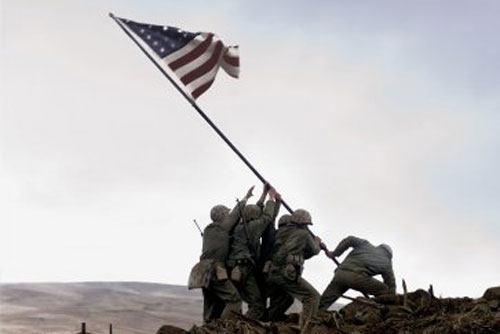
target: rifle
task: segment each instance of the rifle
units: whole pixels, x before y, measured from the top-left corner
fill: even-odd
[[[241,208],[240,203],[238,198],[236,198],[237,206],[239,210],[240,214],[244,227],[245,233],[247,240],[247,245],[251,254],[254,259],[256,259],[257,255],[257,253],[253,246],[253,245],[251,242],[249,233],[248,229],[248,225],[245,218],[244,214]]]
[[[203,233],[201,229],[196,220],[197,219],[193,219],[194,224],[195,224],[198,229],[200,233],[200,234],[202,238],[204,234]]]

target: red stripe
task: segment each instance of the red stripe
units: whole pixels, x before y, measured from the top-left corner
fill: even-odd
[[[212,84],[214,82],[215,78],[194,90],[192,93],[193,98],[195,98],[195,99],[205,92]]]
[[[226,54],[225,54],[223,58],[225,62],[232,66],[237,67],[240,65],[239,58],[240,57],[233,57]]]
[[[215,50],[210,59],[208,60],[202,65],[193,70],[182,77],[181,81],[186,85],[205,74],[214,68],[217,64],[223,48],[222,42],[218,41],[216,45]]]
[[[199,45],[190,52],[182,57],[170,63],[169,62],[169,67],[174,71],[179,68],[199,57],[201,55],[207,50],[211,43],[213,38],[213,34],[209,34],[207,39],[205,40]]]

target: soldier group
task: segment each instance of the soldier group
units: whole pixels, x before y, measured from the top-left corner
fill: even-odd
[[[287,214],[280,216],[277,230],[275,224],[281,204],[281,196],[274,188],[266,184],[259,200],[254,204],[246,204],[253,193],[253,186],[232,210],[222,204],[212,208],[210,214],[212,221],[204,230],[202,252],[199,262],[193,267],[189,280],[189,288],[202,288],[204,301],[203,317],[205,321],[218,318],[228,318],[242,311],[242,300],[248,305],[247,317],[257,320],[268,321],[276,321],[283,320],[287,310],[297,298],[303,305],[299,325],[303,326],[312,316],[325,311],[344,293],[349,289],[354,289],[368,295],[395,294],[395,281],[392,265],[392,249],[387,245],[374,246],[366,240],[350,236],[341,241],[334,251],[326,253],[332,259],[341,255],[349,248],[353,249],[335,271],[334,277],[322,295],[308,282],[302,276],[304,261],[318,254],[324,246],[321,239],[310,232],[307,225],[312,225],[311,216],[308,211],[301,209],[295,210],[292,215]],[[382,282],[372,277],[380,274],[384,278]]]

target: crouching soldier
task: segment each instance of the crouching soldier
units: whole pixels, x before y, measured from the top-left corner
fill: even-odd
[[[228,278],[227,271],[225,265],[229,249],[229,236],[230,232],[241,217],[240,215],[247,201],[252,195],[253,187],[251,187],[243,199],[230,211],[225,205],[220,205],[214,206],[211,210],[210,215],[213,222],[204,229],[202,252],[200,260],[193,268],[190,275],[188,286],[190,289],[197,288],[202,288],[204,303],[203,317],[205,321],[218,318],[227,318],[231,316],[232,311],[237,312],[241,312],[241,297],[232,283]]]
[[[295,298],[302,302],[303,307],[299,325],[302,327],[306,324],[308,319],[316,314],[320,296],[316,289],[301,276],[303,268],[304,261],[319,253],[321,241],[318,237],[313,237],[306,227],[311,224],[311,215],[305,210],[299,209],[294,211],[289,221],[282,224],[278,229],[276,236],[275,245],[273,251],[272,262],[268,279],[270,295],[269,320],[274,321],[283,320],[285,311],[292,305]]]
[[[328,253],[329,258],[333,258],[342,255],[348,248],[352,247],[353,249],[336,269],[332,280],[323,293],[320,300],[319,311],[325,311],[343,294],[349,289],[354,289],[364,294],[378,296],[384,294],[395,294],[396,287],[394,274],[392,264],[392,249],[386,244],[375,246],[366,240],[350,236],[341,241],[334,251]],[[384,283],[372,277],[379,274],[382,275]]]
[[[256,266],[260,245],[260,239],[263,233],[270,224],[274,221],[277,203],[280,197],[273,188],[266,184],[261,197],[256,205],[247,205],[243,211],[243,218],[235,227],[232,236],[232,241],[228,257],[227,264],[230,273],[230,277],[244,301],[248,304],[248,311],[247,316],[252,319],[259,320],[263,320],[265,313],[265,302],[262,295],[256,278],[257,270]],[[261,208],[269,191],[270,198],[262,211]]]

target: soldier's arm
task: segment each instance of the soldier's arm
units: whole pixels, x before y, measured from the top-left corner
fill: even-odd
[[[266,198],[266,197],[269,192],[271,188],[271,187],[269,183],[265,183],[264,186],[263,191],[261,195],[261,196],[255,204],[262,208],[264,207],[264,202]]]
[[[249,230],[253,237],[257,238],[256,239],[261,237],[263,233],[270,224],[274,219],[273,215],[275,211],[275,207],[276,205],[275,201],[267,201],[262,214],[259,218],[255,220],[250,224],[248,224]]]
[[[253,185],[248,191],[243,199],[236,204],[236,205],[225,218],[221,223],[221,225],[226,231],[230,231],[236,224],[239,220],[240,218],[247,201],[253,194],[252,192],[254,187]]]
[[[388,286],[390,295],[391,294],[395,294],[396,292],[396,285],[394,272],[392,266],[392,264],[382,275],[382,276],[384,283]]]
[[[354,248],[358,247],[368,242],[367,240],[359,238],[353,236],[349,236],[345,238],[344,238],[331,253],[332,256],[337,257],[343,254],[347,249],[351,247]]]
[[[279,211],[281,207],[282,202],[281,195],[277,192],[276,191],[274,187],[271,187],[270,192],[270,198],[275,200],[276,203],[274,207],[273,217],[273,221],[275,220],[279,213]]]
[[[304,259],[308,259],[316,255],[320,252],[321,248],[320,249],[320,244],[311,234],[308,230],[304,229],[305,230],[301,230],[304,232],[304,236],[307,240],[306,245],[304,249]]]

